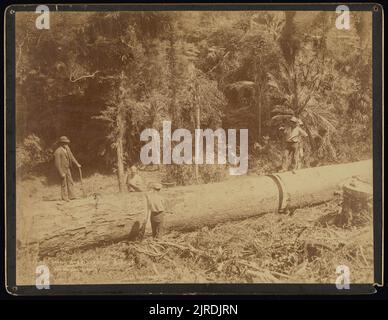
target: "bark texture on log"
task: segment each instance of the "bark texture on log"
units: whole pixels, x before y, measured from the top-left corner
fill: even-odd
[[[327,201],[333,198],[333,191],[341,190],[343,185],[349,181],[352,177],[357,177],[366,182],[372,184],[373,172],[373,165],[372,160],[366,160],[352,163],[324,166],[297,170],[295,174],[290,171],[284,173],[276,174],[282,185],[282,190],[284,202],[288,201],[288,205],[292,207],[302,207]]]
[[[353,163],[299,170],[294,174],[289,172],[276,175],[276,179],[265,176],[234,177],[224,182],[202,185],[169,188],[161,191],[168,203],[169,209],[175,213],[166,216],[166,228],[181,231],[188,231],[225,222],[278,211],[280,202],[287,200],[291,205],[300,207],[320,203],[332,199],[334,193],[346,179],[356,175],[365,180],[372,179],[372,160]],[[104,195],[99,198],[91,197],[61,204],[38,202],[26,208],[17,208],[24,212],[22,226],[18,231],[17,237],[24,244],[37,244],[41,255],[48,255],[80,248],[85,248],[125,240],[132,240],[142,236],[148,216],[145,193]]]
[[[25,230],[18,235],[18,239],[23,238],[22,243],[38,245],[39,255],[51,255],[61,251],[69,251],[79,248],[88,248],[100,245],[123,240],[134,240],[143,234],[147,217],[147,207],[145,195],[138,193],[129,195],[125,194],[106,195],[97,200],[92,197],[84,199],[80,199],[67,203],[58,204],[52,203],[39,203],[40,206],[31,206],[28,211],[33,213],[35,217],[26,222],[24,228]]]

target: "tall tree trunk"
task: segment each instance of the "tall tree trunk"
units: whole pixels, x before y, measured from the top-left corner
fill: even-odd
[[[196,128],[199,129],[201,128],[200,119],[200,106],[198,97],[199,93],[198,83],[195,79],[195,98],[196,116]],[[196,181],[199,185],[199,166],[197,162],[195,165],[195,175]],[[196,146],[196,150],[199,150],[199,145],[197,145]],[[198,139],[198,144],[199,144],[199,140]]]
[[[119,109],[117,119],[118,130],[118,134],[116,143],[117,165],[117,171],[119,190],[120,193],[124,192],[125,188],[124,177],[124,151],[123,153],[124,145],[125,123],[124,118],[123,120],[123,115],[122,106],[120,106]]]
[[[176,40],[175,25],[173,25],[172,28],[172,33],[171,31],[169,42],[168,59],[170,74],[171,75],[169,80],[170,86],[169,85],[170,93],[170,107],[169,112],[171,116],[172,124],[172,132],[176,129],[181,127],[180,123],[180,114],[178,114],[178,110],[176,101],[177,89],[179,85],[178,80],[179,74],[177,68],[177,58],[178,60],[177,53],[175,47]]]
[[[261,91],[262,90],[258,89],[258,97],[257,101],[258,115],[258,140],[259,142],[262,136],[262,98]]]
[[[258,82],[258,75],[259,71],[257,63],[257,60],[254,60],[254,71],[255,69],[254,78],[254,89],[255,119],[256,123],[255,124],[255,132],[254,130],[255,141],[260,142],[261,130],[261,116],[260,111],[261,113],[260,99],[259,94],[260,96],[260,90]]]
[[[116,123],[117,127],[116,152],[117,158],[117,174],[119,189],[120,194],[125,191],[125,185],[124,178],[125,174],[124,169],[124,148],[126,127],[125,112],[126,105],[124,101],[126,100],[128,92],[127,92],[125,80],[126,78],[124,72],[121,72],[120,79],[118,108],[117,113]]]

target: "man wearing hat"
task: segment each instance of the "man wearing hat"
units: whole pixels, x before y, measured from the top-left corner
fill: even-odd
[[[290,157],[291,161],[292,171],[295,172],[295,170],[300,168],[300,143],[302,138],[307,137],[307,133],[300,127],[301,121],[297,118],[293,116],[288,123],[290,123],[289,127],[285,129],[285,147],[283,159],[283,165],[282,167],[283,171],[287,171],[289,168]]]
[[[152,190],[147,196],[148,208],[151,214],[150,218],[152,230],[152,234],[154,238],[160,238],[163,234],[164,223],[165,207],[165,199],[161,196],[160,191],[162,189],[162,185],[160,183],[156,183],[152,185]]]
[[[55,165],[62,180],[61,185],[61,194],[62,200],[67,201],[71,200],[75,198],[73,187],[74,183],[72,177],[70,168],[73,163],[80,168],[81,166],[75,158],[69,147],[70,140],[65,136],[61,136],[58,141],[59,147],[54,151]]]

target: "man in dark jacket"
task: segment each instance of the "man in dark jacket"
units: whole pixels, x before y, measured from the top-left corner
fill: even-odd
[[[62,180],[61,185],[61,194],[62,200],[67,201],[75,199],[74,191],[73,189],[74,183],[72,177],[70,168],[74,163],[79,169],[81,166],[75,158],[71,151],[69,147],[70,140],[65,136],[61,136],[59,139],[59,147],[54,151],[55,165]]]
[[[148,207],[151,214],[150,218],[152,230],[152,234],[154,238],[160,238],[163,236],[164,228],[164,218],[166,210],[166,203],[164,197],[161,196],[160,191],[162,189],[162,185],[159,183],[155,183],[152,187],[153,191],[152,191],[147,195]]]

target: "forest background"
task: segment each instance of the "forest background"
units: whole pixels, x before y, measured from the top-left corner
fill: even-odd
[[[94,174],[117,175],[118,190],[123,191],[126,167],[139,163],[140,148],[145,143],[140,141],[139,134],[146,128],[162,129],[162,120],[171,120],[173,129],[186,128],[193,132],[195,128],[247,128],[249,132],[249,170],[262,174],[277,171],[281,165],[282,141],[279,129],[292,114],[300,118],[309,136],[303,144],[303,167],[355,161],[372,157],[372,72],[371,13],[350,12],[350,29],[336,29],[336,12],[226,11],[204,11],[166,12],[140,11],[136,12],[50,12],[50,30],[40,30],[35,27],[36,13],[16,13],[16,135],[17,173],[18,179],[45,177],[47,183],[58,180],[53,163],[53,155],[58,137],[64,135],[70,137],[72,151],[82,165],[86,176]],[[159,168],[165,179],[180,184],[218,181],[225,178],[225,166],[203,165],[196,174],[193,166],[166,165]]]

